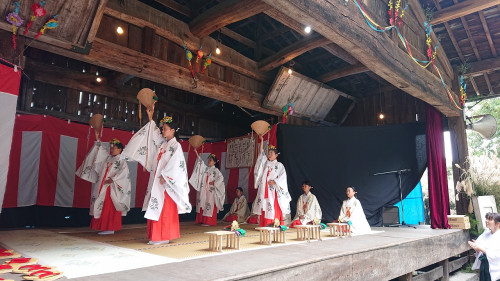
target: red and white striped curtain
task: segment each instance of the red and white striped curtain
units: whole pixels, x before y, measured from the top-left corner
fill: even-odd
[[[0,153],[0,211],[1,213],[6,186],[7,176],[9,168],[9,154],[12,141],[14,123],[16,111],[16,107],[20,84],[21,74],[20,70],[0,64],[0,102],[1,106],[0,115],[0,148],[2,149],[2,153]]]
[[[89,208],[91,188],[91,184],[75,176],[75,172],[92,146],[95,138],[93,132],[89,135],[89,125],[77,123],[41,115],[16,115],[13,139],[11,150],[10,165],[7,177],[7,185],[3,202],[5,208],[14,207],[21,207],[34,205],[85,208]],[[220,160],[220,169],[225,178],[227,195],[226,203],[230,203],[234,200],[236,187],[240,186],[251,203],[257,194],[253,184],[253,168],[225,169],[226,143],[222,142],[204,144],[204,151],[201,155],[206,159],[209,153],[214,153]],[[143,167],[135,162],[129,162],[129,167],[132,186],[131,207],[142,207],[149,177],[149,173],[143,171]],[[102,138],[103,142],[116,138],[126,145],[132,136],[132,132],[108,128],[104,128]],[[196,159],[196,155],[192,147],[188,150],[188,142],[180,140],[188,165],[188,174],[191,175]],[[196,199],[196,191],[191,188],[190,201],[194,206]]]

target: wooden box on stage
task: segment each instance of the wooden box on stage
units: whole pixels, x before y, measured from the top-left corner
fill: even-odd
[[[448,222],[452,229],[470,229],[470,224],[469,217],[464,215],[448,215]]]

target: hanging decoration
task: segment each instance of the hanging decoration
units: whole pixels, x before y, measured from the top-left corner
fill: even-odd
[[[19,8],[20,4],[16,1],[14,4],[15,6],[14,11],[8,14],[6,18],[7,21],[12,24],[12,34],[13,32],[12,38],[13,48],[15,51],[17,47],[16,42],[16,35],[18,27],[22,25],[23,21],[18,14],[19,12]]]
[[[436,67],[435,62],[437,52],[437,48],[440,44],[437,41],[433,49],[431,46],[432,44],[432,40],[428,41],[432,32],[432,26],[427,23],[431,20],[424,21],[424,25],[426,28],[426,43],[428,46],[427,52],[427,56],[429,60],[423,61],[418,59],[413,56],[409,45],[405,37],[404,38],[397,26],[395,25],[395,21],[393,17],[396,13],[393,13],[394,7],[395,9],[393,0],[389,0],[389,21],[391,25],[389,26],[383,27],[375,22],[368,14],[360,4],[358,0],[353,0],[356,5],[360,11],[369,27],[378,32],[385,32],[390,30],[395,29],[402,43],[411,59],[421,67],[425,69],[426,68],[431,65],[437,73],[445,90],[447,93],[448,97],[454,106],[459,110],[463,110],[463,106],[460,106],[455,100],[452,94],[444,82],[443,77],[439,69]],[[403,15],[408,6],[407,4],[399,16],[398,21],[399,26],[402,21]]]
[[[287,117],[293,115],[294,111],[293,109],[294,103],[292,100],[291,102],[289,102],[284,106],[282,107],[283,115],[283,119],[282,123],[286,123]]]
[[[204,52],[202,51],[202,47],[201,43],[199,48],[196,52],[196,58],[194,67],[191,61],[193,58],[193,53],[189,50],[188,50],[184,41],[183,42],[183,47],[188,61],[189,67],[193,80],[193,84],[194,88],[197,88],[198,75],[203,74],[206,69],[210,66],[212,62],[211,58],[211,54],[210,52],[203,63],[203,66],[200,72],[200,65],[203,60]]]
[[[57,19],[58,15],[59,14],[55,14],[48,20],[40,30],[36,36],[36,39],[40,39],[38,38],[45,33],[47,29],[55,29],[58,25],[59,23]]]
[[[42,7],[45,5],[45,1],[42,1],[38,3],[35,3],[31,6],[32,10],[32,14],[27,24],[26,28],[24,32],[24,35],[28,35],[27,34],[31,26],[36,19],[38,17],[42,17],[46,14],[46,10]]]
[[[467,86],[464,79],[464,75],[467,73],[469,66],[467,63],[465,63],[460,66],[459,74],[460,72],[460,100],[462,107],[465,105],[466,97],[467,97],[466,92],[466,86]]]

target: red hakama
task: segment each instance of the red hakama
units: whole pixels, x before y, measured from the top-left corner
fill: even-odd
[[[296,220],[291,223],[289,227],[291,228],[295,228],[293,227],[297,225],[302,225],[301,221],[300,220],[299,218],[298,220]]]
[[[197,214],[195,224],[203,224],[210,225],[214,226],[217,225],[217,210],[215,206],[214,205],[214,210],[212,215],[211,217],[205,216],[203,216],[203,208],[200,208],[200,212],[198,213]]]
[[[177,205],[171,198],[165,190],[164,193],[165,196],[163,208],[158,221],[151,220],[147,219],[147,235],[149,240],[154,241],[158,241],[171,240],[176,239],[180,237],[180,233],[179,218],[178,212]]]
[[[122,227],[122,213],[116,210],[114,205],[110,196],[110,187],[108,187],[106,193],[102,212],[100,218],[97,219],[93,217],[91,221],[90,228],[94,230],[109,231],[119,231]],[[102,189],[102,184],[101,187]]]
[[[257,216],[252,216],[248,218],[247,222],[250,224],[259,224],[259,221]]]
[[[237,221],[238,217],[238,215],[236,214],[232,214],[234,215],[230,215],[226,217],[225,221],[227,222],[231,222],[235,220]]]
[[[279,205],[279,204],[276,191],[275,192],[274,209],[274,219],[269,219],[266,219],[265,217],[265,213],[263,210],[260,218],[260,226],[263,227],[267,226],[270,224],[274,224],[274,220],[275,219],[278,218],[280,221],[280,225],[284,225],[284,220],[282,211]],[[267,185],[266,188],[266,194],[265,198],[267,198]]]

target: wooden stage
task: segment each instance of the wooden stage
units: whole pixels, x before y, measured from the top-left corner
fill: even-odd
[[[469,250],[466,242],[470,238],[467,230],[433,230],[427,227],[415,228],[372,228],[377,233],[347,238],[326,239],[307,243],[298,243],[276,247],[266,247],[245,251],[229,251],[222,254],[192,259],[150,267],[72,279],[73,280],[92,280],[97,281],[122,280],[264,280],[390,280],[398,277],[403,280],[412,280],[411,272],[441,261],[442,267],[449,270],[450,264],[447,259]],[[324,233],[324,238],[329,237]]]

